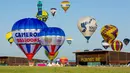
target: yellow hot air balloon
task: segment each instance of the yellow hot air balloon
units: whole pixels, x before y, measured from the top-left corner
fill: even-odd
[[[13,37],[12,36],[12,32],[8,32],[7,34],[6,32],[6,38],[11,45],[14,41]]]
[[[59,52],[58,50],[54,55],[50,55],[48,52],[48,51],[45,50],[45,54],[51,62],[56,58]]]
[[[66,40],[69,45],[71,44],[73,39],[71,37],[67,37]]]
[[[68,1],[62,1],[61,4],[62,9],[66,12],[70,6],[70,2]]]
[[[114,41],[118,34],[118,28],[116,26],[109,24],[107,26],[106,24],[103,28],[102,26],[101,33],[101,34],[103,38],[106,42],[110,44]]]
[[[117,51],[120,52],[122,50],[123,44],[120,40],[114,40],[111,45],[111,47],[113,51]]]
[[[42,20],[40,21],[46,22],[48,18],[49,15],[47,11],[43,10],[42,9],[42,14],[41,15],[37,13],[36,15],[37,19]]]

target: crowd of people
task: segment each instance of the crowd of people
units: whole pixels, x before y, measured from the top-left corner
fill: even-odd
[[[53,67],[51,66],[59,67],[68,66],[70,64],[68,63],[64,64],[57,62],[50,62],[46,63],[37,63],[36,66],[44,66]],[[30,63],[32,64],[29,64],[29,66],[34,66],[34,63]]]

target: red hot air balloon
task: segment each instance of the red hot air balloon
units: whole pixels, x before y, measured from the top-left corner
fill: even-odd
[[[113,51],[117,51],[120,52],[122,50],[123,44],[122,42],[118,40],[114,40],[114,41],[111,45],[111,47]]]
[[[32,60],[33,57],[41,47],[42,45],[40,44],[38,35],[41,30],[42,29],[47,28],[47,25],[43,22],[37,19],[33,18],[26,18],[22,19],[18,21],[14,24],[12,28],[12,32],[14,40],[14,41],[19,48],[23,51],[26,56],[27,56],[28,60]]]
[[[67,64],[68,60],[69,59],[65,57],[61,57],[60,59],[60,63],[65,64]]]
[[[54,56],[55,54],[60,48],[63,44],[65,39],[65,35],[64,31],[60,28],[56,27],[49,27],[47,28],[43,29],[45,30],[41,30],[40,34],[39,32],[39,36],[40,40],[39,38],[41,45],[43,45],[43,46],[48,52],[51,56]]]

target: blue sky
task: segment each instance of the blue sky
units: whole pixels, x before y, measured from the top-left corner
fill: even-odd
[[[70,8],[68,9],[67,13],[64,12],[60,5],[60,4],[62,0],[41,0],[43,4],[43,10],[45,10],[49,13],[49,17],[46,23],[49,27],[59,27],[63,29],[66,35],[66,37],[71,37],[74,39],[71,45],[69,46],[66,41],[64,43],[61,48],[60,48],[58,57],[65,56],[69,58],[70,60],[74,60],[75,59],[75,55],[72,52],[79,50],[83,51],[85,49],[93,50],[95,48],[100,48],[104,49],[101,44],[101,42],[103,39],[100,33],[100,29],[105,25],[108,24],[112,24],[116,26],[119,30],[119,34],[117,38],[116,39],[123,41],[123,39],[127,37],[130,38],[130,33],[129,35],[130,28],[129,30],[130,18],[130,0],[69,0],[71,4]],[[5,34],[10,31],[14,23],[20,19],[25,18],[31,17],[35,18],[37,11],[37,4],[38,0],[0,0],[0,32],[1,30],[0,37],[0,55],[15,56],[25,57],[25,56],[21,50],[17,47],[15,43],[12,44],[12,47],[5,38]],[[87,42],[86,44],[86,40],[80,32],[77,27],[77,23],[80,18],[85,16],[89,16],[94,17],[97,21],[97,25],[98,25],[97,29],[90,39],[88,44]],[[42,47],[37,53],[34,57],[34,58],[47,59],[47,58],[44,53],[44,48]],[[51,8],[53,7],[57,8],[57,12],[54,18],[50,12],[50,8]],[[129,46],[124,46],[122,51],[126,51],[130,52],[130,44],[127,45]],[[111,48],[108,48],[108,50],[111,50]]]

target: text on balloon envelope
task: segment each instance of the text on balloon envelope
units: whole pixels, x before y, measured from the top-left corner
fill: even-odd
[[[38,37],[38,33],[36,32],[32,33],[34,32],[22,32],[24,33],[19,32],[17,33],[15,33],[15,37]]]
[[[18,42],[39,42],[39,38],[20,38],[16,39],[17,41]]]

